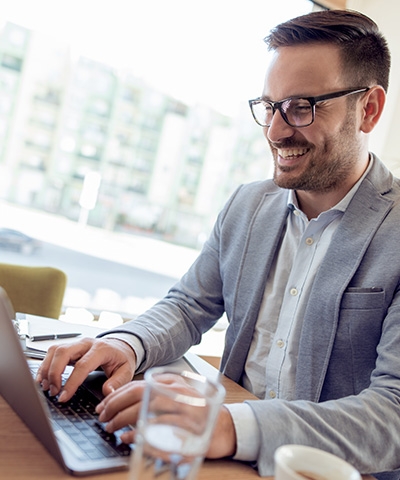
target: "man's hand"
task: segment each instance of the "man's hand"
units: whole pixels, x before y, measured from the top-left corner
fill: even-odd
[[[100,422],[107,422],[106,429],[108,432],[112,433],[128,425],[135,426],[138,419],[142,403],[142,399],[146,384],[144,380],[137,380],[128,383],[104,398],[102,402],[96,406],[96,411],[99,415]],[[134,442],[135,430],[121,434],[120,438],[123,442],[128,443]]]
[[[212,459],[233,456],[236,452],[237,444],[236,433],[233,421],[228,409],[222,406],[220,410],[214,432],[212,436],[211,441],[206,457]]]
[[[59,401],[64,402],[69,400],[90,373],[99,367],[103,369],[108,378],[103,387],[103,394],[107,395],[132,380],[136,367],[136,356],[132,348],[122,340],[111,338],[102,338],[96,339],[86,338],[77,342],[50,347],[47,354],[40,367],[37,376],[36,381],[41,384],[44,390],[49,390],[50,395],[56,395],[60,392]],[[61,376],[67,365],[74,364],[74,369],[61,391]]]
[[[135,426],[140,412],[142,399],[145,387],[145,381],[134,381],[123,386],[109,395],[97,406],[96,410],[99,415],[100,422],[107,422],[106,429],[108,432],[112,433],[128,425]],[[236,451],[236,434],[232,418],[228,410],[222,405],[218,416],[216,425],[207,454],[207,458],[220,458],[234,455]],[[135,432],[133,429],[132,431],[123,433],[120,437],[123,442],[128,443],[134,442]]]

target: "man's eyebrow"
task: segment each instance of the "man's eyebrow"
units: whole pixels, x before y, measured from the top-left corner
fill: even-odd
[[[276,103],[286,100],[289,98],[297,98],[295,97],[286,97],[280,100],[274,100],[270,97],[266,95],[262,95],[260,98],[262,101]]]
[[[259,98],[264,101],[274,101],[267,95],[261,95]]]
[[[264,101],[269,101],[275,103],[284,101],[290,99],[297,99],[308,98],[312,98],[313,96],[305,94],[297,94],[293,95],[287,96],[279,100],[273,100],[267,95],[263,95],[259,98]]]

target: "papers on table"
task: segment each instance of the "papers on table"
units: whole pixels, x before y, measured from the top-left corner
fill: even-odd
[[[27,314],[18,313],[16,317],[20,324],[24,325],[23,330],[26,336],[26,342],[25,340],[26,350],[28,351],[45,353],[51,345],[65,343],[71,343],[83,338],[86,337],[94,338],[105,329],[93,326],[79,324],[74,324],[50,318]],[[81,335],[76,337],[70,338],[55,339],[39,341],[33,341],[28,338],[40,335],[53,335],[70,333],[77,332],[81,333]]]

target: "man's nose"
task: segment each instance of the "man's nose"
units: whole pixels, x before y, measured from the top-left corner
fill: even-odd
[[[287,124],[285,120],[284,120],[280,111],[276,110],[272,118],[270,126],[265,128],[265,134],[268,140],[274,143],[279,143],[282,139],[287,138],[293,136],[294,132],[295,132],[295,128]]]

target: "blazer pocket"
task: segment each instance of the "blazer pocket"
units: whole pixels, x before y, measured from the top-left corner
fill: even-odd
[[[384,305],[385,295],[383,288],[379,287],[372,287],[368,288],[364,287],[360,288],[356,287],[349,287],[345,292],[342,299],[341,309],[367,310],[371,310],[382,309]]]
[[[375,366],[377,354],[377,349],[381,336],[382,323],[385,316],[385,293],[383,289],[378,287],[364,288],[351,287],[346,290],[342,298],[339,322],[332,354],[332,358],[343,369],[344,377],[341,381],[349,387],[350,383],[354,394],[358,393],[369,386],[371,380],[370,376]]]

